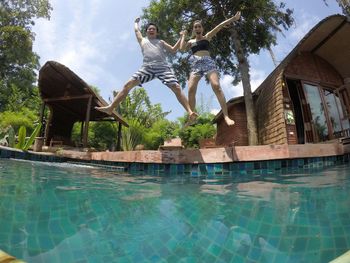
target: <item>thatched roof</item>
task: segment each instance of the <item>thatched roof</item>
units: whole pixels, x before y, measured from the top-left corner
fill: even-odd
[[[39,79],[38,83],[40,94],[46,105],[49,105],[56,115],[65,116],[69,116],[69,119],[74,119],[77,121],[85,121],[89,96],[92,97],[91,105],[90,118],[91,121],[97,121],[111,118],[110,116],[95,109],[96,106],[103,106],[108,105],[106,101],[92,90],[87,83],[86,83],[72,71],[64,65],[54,61],[49,61],[39,70]],[[121,117],[116,114],[112,114],[114,119],[126,126],[129,126]]]

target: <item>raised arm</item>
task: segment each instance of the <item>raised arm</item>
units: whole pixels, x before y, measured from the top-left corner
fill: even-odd
[[[180,32],[180,37],[176,43],[176,44],[172,46],[166,42],[162,40],[162,42],[164,46],[168,52],[175,53],[180,47],[181,43],[183,40],[185,36],[183,31]]]
[[[141,42],[143,38],[141,31],[140,31],[138,23],[140,22],[140,17],[139,17],[135,19],[134,25],[134,29],[136,37],[138,42],[141,43]]]
[[[189,43],[188,45],[188,42],[185,41],[185,39],[187,35],[187,31],[185,30],[183,31],[180,32],[181,37],[182,35],[180,43],[180,48],[179,46],[180,51],[185,51],[188,47]]]
[[[239,20],[241,14],[239,10],[234,16],[224,21],[218,25],[206,34],[205,37],[208,39],[210,39],[216,35],[222,28],[231,23],[235,21]]]

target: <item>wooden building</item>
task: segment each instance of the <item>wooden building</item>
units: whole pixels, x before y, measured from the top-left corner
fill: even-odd
[[[104,106],[108,103],[92,90],[84,81],[68,68],[57,62],[53,61],[49,61],[39,70],[39,79],[38,83],[40,95],[43,101],[43,106],[41,112],[41,116],[42,122],[44,113],[45,107],[49,107],[49,115],[45,129],[45,145],[49,146],[54,142],[59,142],[63,145],[72,145],[71,136],[73,125],[77,122],[81,122],[81,140],[82,146],[87,147],[87,141],[89,121],[116,121],[128,127],[128,125],[116,112],[112,117],[95,109],[96,106]]]
[[[344,15],[333,15],[322,20],[308,33],[253,93],[257,122],[259,144],[263,145],[272,144],[299,144],[323,142],[350,135],[350,126],[349,122],[350,114],[350,23]],[[237,122],[234,126],[228,127],[224,122],[221,111],[215,118],[218,127],[216,141],[216,145],[248,145],[245,107],[243,97],[228,100],[229,115]]]

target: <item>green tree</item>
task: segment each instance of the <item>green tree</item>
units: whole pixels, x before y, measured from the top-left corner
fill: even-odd
[[[160,104],[152,104],[145,89],[143,88],[137,88],[132,91],[121,103],[118,110],[121,115],[124,116],[130,127],[128,128],[123,127],[122,132],[122,146],[123,150],[132,150],[139,144],[144,144],[147,149],[157,149],[164,140],[162,131],[151,128],[157,123],[165,120],[165,116],[169,114],[169,112],[163,112]],[[150,141],[154,139],[154,142]]]
[[[102,122],[94,122],[93,121],[92,126],[89,130],[94,132],[89,132],[89,139],[92,146],[99,149],[107,149],[112,146],[116,144],[117,136],[117,123],[115,122],[104,121]]]
[[[41,18],[49,18],[51,7],[48,0],[37,0],[33,1],[27,0],[2,0],[0,4],[0,86],[1,90],[0,97],[0,111],[3,111],[10,100],[11,92],[15,86],[23,95],[23,99],[35,95],[34,86],[36,79],[36,75],[35,71],[39,68],[39,62],[38,55],[33,52],[32,48],[32,44],[34,40],[34,35],[31,30],[34,23],[34,19]]]
[[[34,123],[37,122],[38,118],[37,113],[34,111],[24,107],[16,111],[5,111],[1,113],[0,114],[0,128],[4,128],[3,129],[7,127],[12,126],[16,132],[18,131],[19,127],[24,126],[29,132],[33,132],[34,128]]]
[[[165,119],[161,119],[156,122],[148,129],[147,130],[144,136],[143,142],[145,146],[146,150],[147,149],[157,150],[161,144],[162,145],[163,145],[165,140],[176,137],[178,135],[178,131],[180,128],[180,124],[177,122],[173,122]]]
[[[202,23],[207,30],[211,29],[229,17],[233,16],[239,9],[242,13],[242,18],[235,25],[227,30],[220,31],[217,36],[212,40],[211,49],[211,54],[215,58],[221,73],[230,75],[234,77],[234,83],[242,81],[247,112],[247,120],[249,144],[254,145],[258,143],[254,105],[251,91],[249,69],[248,55],[258,53],[262,49],[267,49],[276,44],[276,32],[282,32],[281,26],[286,30],[293,24],[292,11],[286,7],[284,3],[277,4],[271,0],[248,0],[244,1],[232,0],[184,0],[180,1],[174,0],[152,0],[148,7],[144,9],[144,18],[157,23],[163,35],[169,42],[173,42],[179,37],[179,33],[184,27],[191,32],[193,20],[202,19]],[[177,55],[174,59],[174,68],[182,84],[186,80],[189,70],[189,66],[185,55]]]
[[[121,102],[119,109],[120,114],[129,120],[134,119],[138,121],[142,125],[147,128],[151,127],[157,121],[165,118],[170,112],[163,112],[160,104],[152,104],[145,89],[143,88],[136,88],[138,89],[133,89],[131,93],[127,96],[125,100]]]
[[[88,145],[99,150],[104,150],[112,148],[113,145],[116,145],[117,137],[117,123],[109,121],[102,121],[100,122],[91,122],[89,126],[88,137]],[[72,131],[72,140],[77,146],[81,141],[81,121],[74,124]]]

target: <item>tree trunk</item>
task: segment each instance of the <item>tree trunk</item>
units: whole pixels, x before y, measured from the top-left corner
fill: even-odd
[[[274,53],[271,47],[268,47],[268,50],[269,52],[275,67],[277,67],[278,64]]]
[[[242,82],[244,93],[244,98],[247,118],[247,122],[248,138],[249,145],[257,145],[258,141],[256,121],[255,106],[253,100],[250,83],[249,66],[248,61],[244,54],[238,35],[238,33],[234,27],[231,30],[231,34],[234,46],[239,64],[239,69],[241,74]]]

